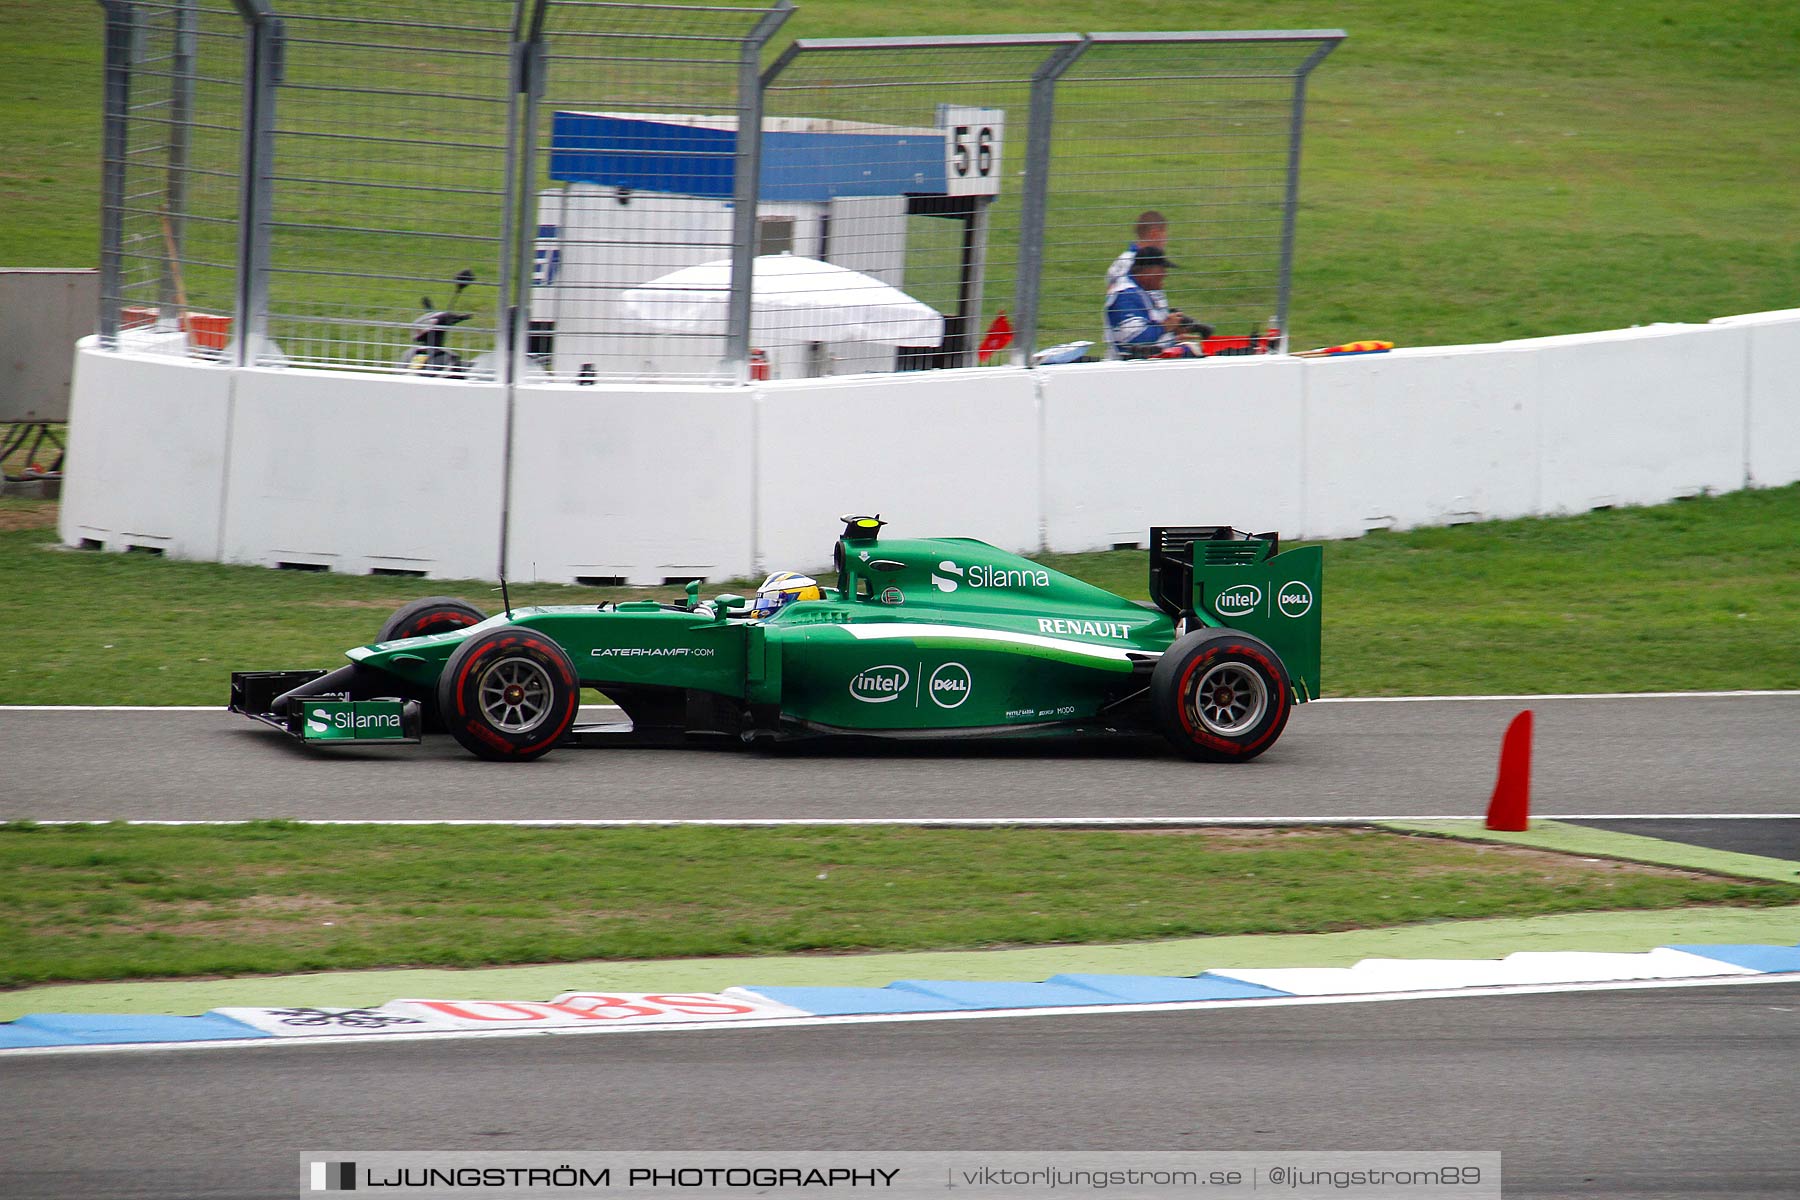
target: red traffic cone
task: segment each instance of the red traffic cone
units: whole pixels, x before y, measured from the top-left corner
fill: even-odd
[[[1533,712],[1528,709],[1519,713],[1510,723],[1503,737],[1497,782],[1487,812],[1486,827],[1491,830],[1520,832],[1528,830],[1531,746]]]

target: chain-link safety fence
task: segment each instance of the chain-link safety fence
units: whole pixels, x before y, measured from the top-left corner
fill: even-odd
[[[771,8],[688,7],[544,0],[534,76],[526,170],[535,204],[526,374],[580,382],[620,377],[664,381],[732,377],[749,349],[741,330],[743,296],[734,304],[733,279],[751,257],[734,253],[755,231],[758,139],[738,135],[759,125],[757,74],[762,49],[793,9],[787,2]],[[741,322],[734,352],[733,316]]]
[[[1036,345],[1094,340],[1096,358],[1168,353],[1167,340],[1197,341],[1206,354],[1256,353],[1284,347],[1306,76],[1343,36],[1332,31],[1224,33],[1105,33],[1092,35],[1056,83],[1055,135],[1046,172],[1049,200]],[[1160,251],[1167,265],[1154,277],[1141,267],[1134,281],[1167,295],[1170,322],[1159,339],[1133,329],[1130,285],[1142,250]]]
[[[216,358],[227,344],[229,316],[237,310],[240,254],[238,230],[244,69],[241,14],[228,0],[127,3],[104,2],[105,24],[101,336],[114,345],[124,336],[135,344]]]
[[[310,0],[281,6],[281,62],[267,138],[268,160],[267,359],[279,353],[292,363],[492,376],[498,368],[493,352],[504,296],[514,3],[510,0],[438,0],[427,6],[373,4],[358,0]],[[466,363],[449,347],[453,338],[484,351]]]
[[[246,363],[358,369],[509,382],[728,381],[1099,358],[1262,353],[1284,348],[1306,76],[1343,36],[1340,31],[1014,35],[777,41],[794,7],[558,0],[442,0],[427,13],[358,0],[105,0],[108,36],[101,332],[108,342]]]
[[[885,289],[887,320],[837,319],[830,308],[795,326],[795,341],[777,347],[771,367],[777,376],[968,366],[1006,359],[1005,332],[1018,326],[1017,295],[1030,254],[1020,237],[1031,201],[1042,197],[1028,182],[1028,145],[1047,128],[1048,111],[1031,82],[1040,71],[1080,48],[1078,34],[798,41],[764,73],[768,126],[800,142],[790,170],[765,173],[768,214],[761,221],[792,254],[851,269]],[[768,148],[777,134],[765,134],[765,162],[780,161]],[[822,142],[814,152],[801,139]]]

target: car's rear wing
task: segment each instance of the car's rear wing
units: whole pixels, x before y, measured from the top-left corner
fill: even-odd
[[[1310,700],[1320,694],[1323,547],[1309,546],[1281,553],[1277,533],[1248,534],[1227,526],[1153,527],[1150,532],[1149,586],[1152,600],[1170,616],[1238,630],[1266,641],[1279,654],[1294,683],[1298,701]]]

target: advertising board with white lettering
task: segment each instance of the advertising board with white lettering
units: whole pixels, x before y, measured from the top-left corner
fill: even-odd
[[[402,999],[367,1008],[264,1008],[238,1007],[214,1009],[215,1013],[281,1037],[515,1029],[590,1028],[772,1019],[808,1015],[800,1010],[742,989],[730,988],[718,993],[644,993],[566,992],[549,1001]]]

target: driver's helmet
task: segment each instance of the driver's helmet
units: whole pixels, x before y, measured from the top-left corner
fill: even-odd
[[[824,598],[823,590],[814,578],[791,571],[782,571],[771,574],[759,587],[750,610],[751,617],[770,618],[788,604],[796,600],[816,600]]]

